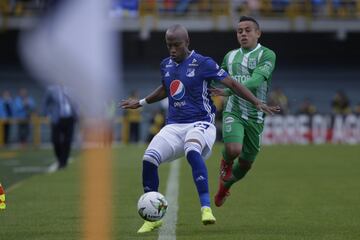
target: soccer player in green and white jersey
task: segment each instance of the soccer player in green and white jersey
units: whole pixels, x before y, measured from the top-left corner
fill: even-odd
[[[250,169],[260,149],[260,144],[264,123],[264,113],[258,110],[254,105],[232,93],[229,89],[220,89],[216,88],[211,91],[215,95],[219,95],[228,96],[223,112],[223,138],[225,146],[223,151],[220,169],[219,188],[215,198],[215,205],[219,207],[223,204],[227,196],[230,194],[229,189],[236,182],[243,178]],[[275,64],[276,57],[274,52],[258,43],[258,40],[261,35],[259,24],[253,17],[241,17],[237,26],[237,38],[241,47],[227,53],[223,60],[222,67],[225,70],[236,80],[244,85],[258,98],[265,102]]]

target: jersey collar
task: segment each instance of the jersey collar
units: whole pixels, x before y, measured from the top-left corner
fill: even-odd
[[[240,52],[243,54],[249,54],[257,50],[261,47],[261,45],[259,42],[256,47],[253,49],[249,51],[247,51],[244,49],[240,48]]]
[[[182,62],[178,63],[174,61],[171,61],[176,65],[174,66],[179,66],[181,64],[185,62],[195,53],[193,49],[190,53]]]

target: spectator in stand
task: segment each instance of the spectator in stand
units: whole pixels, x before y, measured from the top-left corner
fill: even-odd
[[[291,1],[289,0],[272,0],[271,2],[272,10],[273,12],[278,13],[284,13],[287,7],[290,5]]]
[[[260,9],[260,6],[261,4],[259,0],[247,0],[247,6],[249,11],[249,15],[254,16],[259,16],[260,12],[259,13]]]
[[[136,17],[138,16],[139,2],[138,0],[112,0],[111,3],[112,7],[111,5],[110,15],[114,17],[118,17],[125,16]]]
[[[0,120],[3,120],[3,143],[7,146],[10,142],[11,129],[11,125],[10,120],[12,119],[14,110],[13,109],[13,101],[11,95],[11,94],[8,90],[4,90],[6,91],[3,91],[2,96],[0,99]]]
[[[185,14],[188,10],[189,7],[192,2],[192,0],[180,0],[176,6],[175,10],[177,14]]]
[[[309,98],[305,98],[305,99],[301,105],[300,106],[299,111],[298,109],[298,114],[313,115],[317,112],[317,108],[316,107]]]
[[[146,141],[150,143],[153,138],[161,129],[164,125],[165,124],[165,120],[164,111],[160,108],[153,112],[153,115],[151,120],[151,124],[149,130],[149,134],[147,139],[148,140]]]
[[[30,96],[29,97],[28,92],[26,88],[21,88],[19,91],[19,95],[15,98],[14,107],[14,115],[18,122],[18,140],[23,146],[27,143],[30,133],[30,125],[31,115],[34,113],[35,109],[35,103],[34,99]]]
[[[326,10],[326,1],[324,0],[311,0],[312,13],[315,17],[324,15]]]
[[[280,106],[280,110],[279,114],[283,114],[282,115],[288,114],[289,110],[288,103],[288,99],[287,97],[280,88],[276,88],[270,93],[269,98],[269,105],[273,105]]]
[[[354,109],[354,113],[357,115],[360,115],[360,102],[358,103],[357,104]]]
[[[347,96],[342,90],[338,90],[334,96],[331,103],[332,109],[332,113],[335,114],[339,114],[343,115],[350,114],[351,112],[350,102]]]
[[[165,11],[169,12],[173,12],[174,8],[175,8],[176,4],[177,1],[173,0],[164,0],[163,3],[163,7]]]
[[[117,110],[115,101],[111,100],[108,100],[104,105],[105,115],[105,119],[107,120],[109,128],[112,129],[114,125],[116,117],[116,110]],[[112,130],[110,130],[105,137],[105,145],[107,146],[111,146],[114,139],[114,135]]]

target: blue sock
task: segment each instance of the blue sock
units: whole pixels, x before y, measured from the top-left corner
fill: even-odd
[[[159,167],[154,164],[148,161],[143,161],[143,170],[142,174],[143,180],[143,184],[144,192],[157,191],[158,191],[159,183],[158,168]]]
[[[187,159],[192,168],[192,171],[194,182],[196,185],[200,201],[202,207],[206,207],[204,206],[210,207],[210,198],[208,186],[208,178],[207,169],[204,161],[201,155],[196,151],[190,150],[187,154]]]

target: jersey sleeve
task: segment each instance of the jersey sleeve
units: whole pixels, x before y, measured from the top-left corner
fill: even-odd
[[[228,53],[227,53],[223,59],[221,66],[221,68],[228,72],[228,60],[230,52]]]
[[[255,89],[261,85],[266,80],[265,76],[256,72],[254,72],[251,77],[250,79],[243,83],[249,90]]]
[[[202,74],[204,78],[205,79],[217,81],[221,81],[228,76],[228,74],[225,70],[220,68],[218,64],[213,60],[211,58],[207,58],[202,64]]]
[[[275,67],[276,56],[274,52],[270,50],[266,50],[268,51],[264,51],[264,53],[256,67],[253,73],[259,74],[265,77],[266,80],[270,77]]]
[[[161,83],[164,84],[165,69],[165,64],[163,60],[160,64],[160,69]]]
[[[258,87],[266,80],[264,76],[260,74],[256,73],[253,73],[250,79],[243,83],[244,86],[251,90],[256,89]],[[227,95],[225,96],[236,95],[231,89],[230,89],[225,87],[224,92]]]

